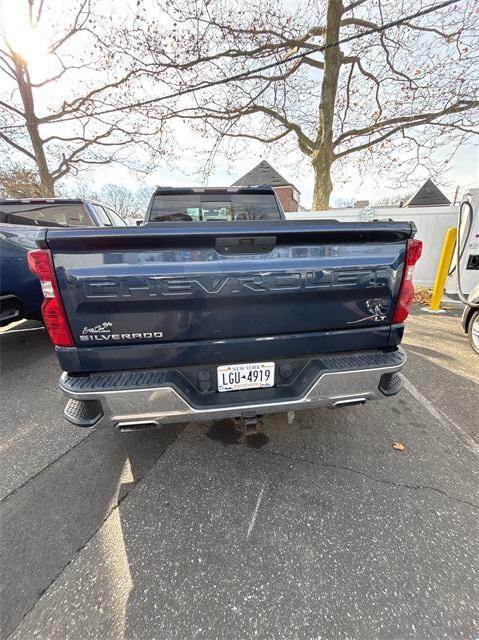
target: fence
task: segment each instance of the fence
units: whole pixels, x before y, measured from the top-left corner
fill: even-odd
[[[413,221],[417,228],[417,238],[423,241],[423,254],[415,268],[414,277],[415,283],[420,286],[429,287],[433,284],[445,233],[448,228],[457,224],[458,207],[430,206],[432,207],[398,208],[374,208],[374,219],[384,220]],[[292,212],[286,213],[286,218],[290,220],[299,219],[308,220],[324,218],[333,218],[340,221],[360,221],[360,209],[337,209],[336,210],[307,212]]]

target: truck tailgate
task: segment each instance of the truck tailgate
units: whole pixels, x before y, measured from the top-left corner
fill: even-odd
[[[124,358],[138,368],[180,362],[187,349],[200,348],[205,359],[215,357],[228,362],[236,351],[236,359],[249,358],[255,341],[263,354],[265,341],[277,339],[286,345],[297,339],[302,351],[318,352],[317,336],[322,336],[321,350],[333,351],[354,349],[387,347],[396,297],[401,281],[407,239],[415,232],[412,224],[403,222],[343,223],[332,221],[279,221],[275,222],[213,223],[164,223],[131,228],[70,230],[47,230],[46,245],[52,251],[59,287],[79,356],[86,368],[97,370],[114,367],[114,361]],[[247,345],[248,355],[240,346]],[[215,345],[208,353],[207,345]]]

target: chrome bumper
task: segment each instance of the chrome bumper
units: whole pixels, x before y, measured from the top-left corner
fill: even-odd
[[[321,372],[314,382],[302,397],[278,402],[259,402],[252,404],[227,404],[210,408],[192,406],[175,388],[168,386],[124,388],[114,389],[89,385],[84,388],[74,388],[68,375],[64,373],[60,380],[60,386],[68,397],[77,401],[97,401],[96,405],[101,405],[101,410],[94,424],[80,426],[105,426],[112,425],[122,428],[144,425],[149,426],[182,422],[215,420],[230,417],[258,415],[307,409],[323,406],[338,406],[362,403],[397,393],[401,386],[400,376],[394,376],[394,389],[390,394],[379,388],[385,374],[398,374],[407,359],[403,349],[399,349],[393,354],[383,354],[391,357],[388,364],[386,358],[382,366],[372,366],[363,368]],[[75,424],[81,424],[66,413],[67,420]],[[350,358],[357,354],[346,354]]]

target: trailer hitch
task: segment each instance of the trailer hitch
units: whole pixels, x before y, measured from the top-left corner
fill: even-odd
[[[235,426],[245,437],[257,434],[261,432],[262,426],[262,416],[256,415],[251,416],[240,416],[235,418]]]

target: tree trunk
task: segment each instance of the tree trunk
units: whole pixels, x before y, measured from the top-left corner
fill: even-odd
[[[40,188],[42,196],[49,197],[54,197],[55,195],[54,183],[45,161],[45,165],[41,169],[41,163],[37,161],[37,165],[39,169],[40,183]],[[44,157],[43,146],[41,155]]]
[[[333,187],[331,176],[332,159],[329,153],[324,150],[320,150],[314,158],[312,162],[314,173],[314,184],[312,210],[319,211],[328,210],[330,207],[330,197]]]
[[[332,190],[331,168],[334,161],[333,142],[333,131],[335,103],[342,57],[339,46],[333,46],[326,49],[324,53],[324,68],[321,89],[321,94],[318,117],[319,123],[317,136],[315,142],[315,150],[312,157],[315,178],[314,183],[313,210],[324,210],[329,209],[329,201]],[[343,11],[343,6],[341,0],[328,0],[327,17],[325,36],[325,44],[331,44],[339,40],[341,19]]]
[[[27,66],[20,56],[14,54],[13,59],[15,66],[16,77],[25,112],[26,124],[30,139],[35,160],[38,170],[40,181],[41,196],[52,197],[55,195],[54,190],[54,182],[53,177],[49,169],[44,148],[44,144],[39,132],[38,120],[35,113],[32,87]]]

